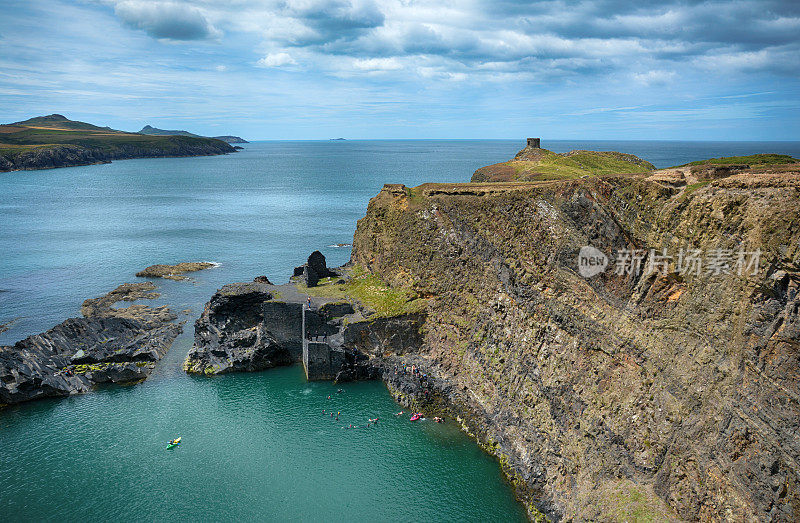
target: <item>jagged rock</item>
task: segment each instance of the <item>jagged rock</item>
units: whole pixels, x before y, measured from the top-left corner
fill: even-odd
[[[144,299],[154,299],[160,297],[159,293],[153,291],[157,288],[152,282],[141,282],[139,283],[125,283],[103,296],[85,300],[82,305],[81,312],[85,318],[95,318],[114,317],[132,319],[140,322],[150,327],[156,327],[168,322],[174,321],[178,317],[166,306],[152,307],[140,304],[136,304],[123,308],[117,308],[111,307],[116,303],[122,301],[134,301]]]
[[[253,281],[256,283],[260,283],[265,284],[272,285],[272,284],[266,275],[262,275],[260,276],[255,277]]]
[[[320,278],[338,276],[338,274],[328,268],[326,264],[326,257],[319,251],[314,251],[308,258],[307,263],[308,267],[314,270]]]
[[[330,277],[339,277],[338,273],[328,268],[326,264],[325,256],[319,251],[314,251],[308,258],[307,262],[303,265],[296,267],[293,272],[293,277],[302,277],[307,287],[313,287],[317,285],[320,279]]]
[[[263,306],[272,296],[266,284],[252,282],[226,285],[216,293],[206,305],[202,314],[195,324],[195,343],[184,364],[184,371],[191,373],[211,375],[239,371],[257,371],[277,366],[291,364],[293,359],[290,353],[264,326]]]
[[[97,383],[138,381],[146,378],[156,362],[162,358],[182,329],[181,325],[156,321],[157,315],[142,313],[147,321],[115,316],[116,309],[108,309],[104,316],[95,308],[91,308],[92,317],[69,319],[47,331],[27,338],[11,346],[0,347],[0,404],[11,404],[51,396],[62,396],[89,391]]]

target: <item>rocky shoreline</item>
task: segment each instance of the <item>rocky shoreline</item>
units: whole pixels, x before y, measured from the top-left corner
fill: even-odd
[[[0,125],[0,172],[43,169],[100,164],[125,159],[203,156],[227,154],[241,149],[221,140],[196,136],[151,136],[114,130],[68,119],[62,115],[52,114],[10,124]]]
[[[124,284],[104,296],[84,301],[82,309],[84,317],[69,319],[43,333],[28,337],[11,346],[0,346],[0,405],[8,405],[48,397],[66,396],[90,391],[95,385],[103,383],[135,383],[146,379],[157,363],[166,353],[174,340],[182,330],[182,324],[171,323],[177,318],[167,307],[150,307],[138,304],[123,308],[111,307],[115,302],[156,298],[155,285],[148,283]]]
[[[285,285],[272,285],[266,276],[222,287],[211,298],[195,325],[194,345],[183,366],[187,373],[209,376],[302,363],[309,380],[383,379],[396,401],[416,411],[456,419],[499,463],[532,520],[795,520],[800,518],[800,441],[795,436],[800,426],[800,234],[796,218],[800,202],[800,164],[740,165],[692,165],[644,173],[463,184],[385,185],[358,224],[348,265],[329,269],[321,252],[314,252]],[[154,296],[152,283],[123,285],[106,296],[84,302],[83,318],[69,320],[47,332],[0,349],[0,404],[84,391],[103,381],[134,381],[145,376],[180,331],[169,309],[138,306],[113,310],[112,303]],[[688,252],[696,253],[690,271],[685,264]]]

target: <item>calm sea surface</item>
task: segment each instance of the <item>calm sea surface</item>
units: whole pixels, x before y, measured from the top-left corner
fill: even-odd
[[[84,396],[30,403],[0,411],[0,519],[162,520],[167,519],[243,520],[520,520],[524,513],[501,478],[499,466],[453,425],[415,424],[391,415],[399,409],[381,383],[355,383],[331,400],[324,399],[334,388],[328,383],[305,383],[300,367],[206,379],[190,378],[179,367],[191,345],[192,324],[213,292],[224,284],[265,274],[274,282],[283,282],[311,251],[320,249],[334,266],[349,260],[349,249],[331,246],[351,242],[356,223],[384,183],[466,182],[476,168],[510,158],[524,144],[517,141],[317,141],[250,143],[239,153],[218,157],[130,160],[105,165],[0,174],[0,323],[18,319],[7,332],[0,334],[0,344],[10,344],[78,314],[82,300],[108,292],[122,282],[137,281],[133,273],[151,264],[214,260],[220,267],[195,274],[193,282],[157,281],[162,299],[188,321],[185,331],[148,381],[135,387],[108,387]],[[800,155],[800,142],[586,142],[548,141],[542,145],[559,153],[576,148],[630,152],[663,167],[708,157],[770,152]],[[349,430],[340,427],[378,416],[383,420],[377,428]],[[185,442],[175,451],[165,452],[164,442],[180,434]],[[343,412],[338,423],[321,414],[323,409]]]

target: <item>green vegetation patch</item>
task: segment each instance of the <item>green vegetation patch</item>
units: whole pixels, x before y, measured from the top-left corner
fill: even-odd
[[[756,154],[745,156],[735,156],[715,158],[690,162],[682,166],[713,165],[745,164],[752,165],[774,165],[800,162],[800,159],[796,159],[789,155],[768,153],[766,154]]]
[[[705,180],[707,181],[702,181],[697,183],[688,185],[685,190],[685,194],[690,194],[698,189],[704,187],[712,182],[712,180]]]
[[[589,176],[638,173],[656,169],[653,165],[633,155],[615,152],[605,152],[578,150],[563,154],[559,154],[546,150],[541,150],[536,159],[514,159],[507,162],[481,168],[473,176],[472,182],[489,181],[539,181],[573,179]]]
[[[358,265],[350,269],[350,279],[342,284],[336,283],[340,278],[325,278],[319,281],[318,286],[309,288],[302,283],[296,283],[299,292],[314,296],[327,298],[333,300],[358,301],[374,311],[378,317],[386,317],[418,312],[425,308],[427,301],[408,289],[391,287],[375,275],[366,271]]]
[[[606,507],[603,513],[609,516],[616,521],[624,521],[642,523],[670,521],[675,519],[668,507],[656,496],[646,492],[628,480],[620,480],[608,491],[603,503]]]
[[[72,371],[77,374],[83,374],[89,372],[99,372],[107,369],[112,365],[109,363],[97,363],[93,364],[81,364],[72,366]]]

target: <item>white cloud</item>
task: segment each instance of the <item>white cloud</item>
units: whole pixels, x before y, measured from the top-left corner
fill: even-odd
[[[654,86],[665,85],[673,81],[677,75],[674,71],[656,70],[651,70],[643,73],[634,73],[633,76],[635,82],[643,86]]]
[[[397,58],[394,57],[390,58],[381,58],[359,59],[352,60],[352,65],[353,69],[363,71],[394,71],[403,69],[405,65]]]
[[[279,52],[275,53],[270,53],[258,60],[258,64],[265,67],[281,67],[287,65],[293,65],[297,63],[292,57],[292,56],[285,52]]]

